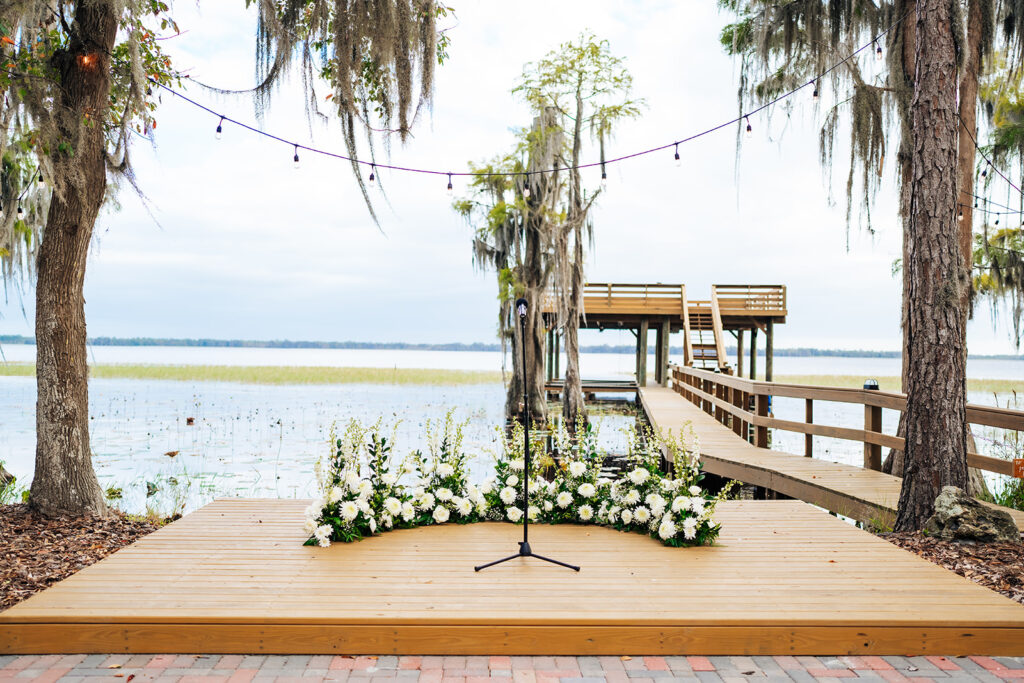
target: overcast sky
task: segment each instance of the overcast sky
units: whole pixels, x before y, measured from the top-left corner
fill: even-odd
[[[120,194],[121,209],[102,214],[85,284],[89,335],[432,342],[494,340],[496,295],[493,273],[475,272],[471,259],[471,230],[451,209],[445,178],[381,172],[389,200],[378,199],[384,236],[371,223],[349,170],[343,163],[303,153],[301,170],[292,169],[292,149],[231,126],[215,141],[216,118],[166,95],[158,113],[156,148],[142,142],[133,148],[137,173],[156,220],[130,191]],[[847,237],[842,194],[845,168],[836,169],[838,205],[831,207],[817,158],[817,131],[810,91],[792,98],[792,108],[752,118],[754,137],[745,141],[738,171],[735,157],[736,129],[727,129],[681,147],[683,167],[674,167],[671,150],[609,167],[608,187],[594,213],[596,245],[588,260],[589,281],[685,283],[692,298],[707,298],[712,283],[787,284],[790,318],[776,330],[776,346],[899,349],[899,285],[890,270],[901,249],[893,187],[883,188],[874,211],[874,236],[854,226]],[[514,3],[459,0],[449,60],[437,73],[433,114],[421,120],[409,145],[391,150],[394,164],[456,171],[510,148],[513,128],[529,123],[529,111],[509,92],[523,66],[586,28],[609,40],[614,53],[626,57],[638,95],[649,103],[641,119],[622,126],[609,151],[610,157],[671,142],[736,116],[737,68],[717,44],[718,31],[729,18],[710,0],[641,2],[520,0]],[[231,89],[253,84],[254,16],[240,0],[176,4],[175,15],[186,35],[164,43],[178,64],[201,81]],[[263,127],[283,138],[343,152],[336,125],[309,130],[297,81],[280,89]],[[1013,353],[1005,327],[994,330],[986,307],[968,327],[971,353]],[[14,297],[0,312],[0,334],[31,334],[31,291],[21,303]],[[193,85],[187,94],[236,119],[255,122],[251,100],[218,97]],[[626,335],[594,332],[583,343],[628,343]],[[587,178],[596,187],[598,171]]]

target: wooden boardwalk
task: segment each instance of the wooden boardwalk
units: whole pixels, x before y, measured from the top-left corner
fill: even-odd
[[[878,471],[756,447],[748,442],[672,389],[663,387],[644,387],[639,390],[643,406],[652,424],[661,430],[678,432],[687,422],[691,423],[698,436],[705,471],[769,489],[816,505],[863,522],[884,522],[893,520],[900,495],[901,479]],[[1019,528],[1024,529],[1024,512],[1000,507],[1012,515]]]
[[[1024,607],[799,501],[738,501],[722,503],[717,516],[724,530],[715,547],[672,549],[644,536],[595,527],[541,525],[530,532],[534,550],[583,565],[580,574],[542,563],[519,560],[475,574],[472,565],[513,552],[522,529],[509,524],[448,525],[393,532],[354,544],[303,548],[302,500],[232,500],[213,503],[0,614],[0,653],[164,652],[177,653],[635,654],[1024,654]]]

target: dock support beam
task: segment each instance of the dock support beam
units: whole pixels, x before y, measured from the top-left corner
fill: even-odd
[[[771,382],[773,378],[773,339],[774,335],[773,326],[773,321],[770,317],[766,322],[766,336],[765,347],[766,353],[765,376],[765,381]]]
[[[749,355],[750,367],[750,379],[757,380],[757,328],[751,328],[751,335]]]
[[[638,386],[642,387],[647,385],[647,365],[648,343],[648,333],[649,323],[646,318],[640,321],[637,334],[636,376]]]
[[[863,468],[872,470],[880,471],[882,465],[881,446],[864,442],[864,457]],[[882,407],[864,405],[864,412],[865,419],[864,426],[865,431],[869,431],[878,433],[882,431]]]
[[[663,386],[668,386],[669,382],[669,375],[668,368],[669,364],[671,321],[667,318],[660,323],[660,354],[659,369],[661,378],[660,383]]]
[[[737,376],[741,378],[743,377],[744,363],[744,334],[745,332],[742,328],[736,331],[737,347]]]

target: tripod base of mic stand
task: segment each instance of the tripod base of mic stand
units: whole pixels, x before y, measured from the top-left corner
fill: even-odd
[[[528,542],[519,542],[520,549],[518,553],[498,560],[474,567],[474,570],[478,572],[486,568],[493,566],[521,557],[530,557],[545,561],[549,563],[571,569],[577,572],[580,572],[580,567],[563,562],[533,553]]]

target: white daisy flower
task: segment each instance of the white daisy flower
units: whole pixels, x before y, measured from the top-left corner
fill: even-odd
[[[683,522],[683,530],[684,538],[691,540],[696,537],[697,521],[694,517],[688,517]]]
[[[690,510],[699,515],[704,512],[705,500],[701,497],[694,497],[690,499]]]
[[[368,496],[372,491],[372,484],[367,480],[361,480],[357,485],[356,489],[361,496]]]
[[[359,512],[359,508],[354,501],[347,501],[340,506],[340,513],[343,519],[350,522],[358,516]]]
[[[490,494],[493,490],[494,482],[489,479],[482,484],[479,491],[483,494]]]
[[[516,459],[509,462],[509,466],[511,470],[518,471],[524,471],[524,461],[520,459]]]
[[[357,472],[353,470],[348,470],[345,475],[344,481],[346,486],[352,490],[356,490],[359,484],[360,480],[359,476]]]
[[[513,488],[506,486],[500,491],[499,496],[500,500],[507,505],[511,505],[515,501],[516,497],[516,492]]]
[[[509,508],[506,513],[507,517],[510,521],[514,523],[519,521],[522,517],[522,513],[521,509],[517,508]]]
[[[367,501],[362,498],[358,498],[355,502],[360,511],[364,513],[369,513],[370,507]]]
[[[564,490],[563,492],[559,493],[555,501],[558,506],[563,509],[569,506],[572,502],[572,495]]]
[[[304,523],[303,528],[306,534],[312,536],[315,532],[318,527],[318,520],[314,518],[306,517]]]
[[[539,491],[541,485],[538,481],[534,480],[529,483],[529,493],[535,493]]]
[[[518,485],[520,480],[519,480],[518,476],[514,475],[510,475],[505,481],[506,485],[510,487],[514,487]]]
[[[437,466],[436,471],[439,477],[446,478],[452,476],[454,473],[454,468],[451,464],[447,463],[442,463]]]
[[[684,496],[679,496],[674,499],[672,505],[672,512],[678,512],[689,507],[689,499]]]
[[[620,518],[624,524],[628,525],[632,523],[633,519],[633,514],[629,509],[621,510]]]
[[[400,514],[402,507],[401,502],[397,498],[389,497],[384,502],[384,509],[392,516]]]
[[[594,512],[592,507],[588,504],[584,504],[578,508],[577,512],[579,517],[582,521],[589,521],[593,516]]]
[[[402,504],[401,514],[403,521],[410,522],[413,518],[415,514],[415,509],[411,502],[406,502]]]
[[[650,511],[646,507],[640,506],[635,511],[633,516],[636,521],[641,524],[645,524],[649,521],[650,517]]]
[[[624,502],[629,505],[633,505],[640,501],[640,493],[635,489],[631,489],[624,497]]]
[[[650,472],[644,468],[637,468],[628,473],[629,480],[636,485],[641,485],[646,482],[650,475]]]
[[[327,498],[328,502],[332,504],[339,502],[343,499],[345,494],[343,489],[337,486],[333,486],[330,490]]]
[[[456,508],[460,515],[466,516],[472,513],[474,506],[469,500],[464,498],[460,498],[456,503]]]
[[[596,493],[596,487],[592,484],[588,482],[585,482],[578,487],[577,491],[579,495],[585,498],[592,498]]]
[[[446,488],[440,488],[436,493],[436,498],[441,501],[447,501],[452,499],[453,493],[450,489]]]
[[[659,537],[664,540],[667,540],[673,537],[677,532],[676,527],[672,520],[670,515],[665,515],[659,527],[658,532]]]
[[[330,535],[332,531],[332,527],[329,525],[321,525],[315,529],[314,535],[320,547],[329,547],[330,543]]]
[[[443,506],[439,505],[434,510],[432,514],[433,519],[438,523],[444,523],[448,521],[450,516],[449,510]]]
[[[433,507],[435,503],[435,498],[433,494],[428,492],[423,494],[420,499],[419,503],[419,507],[423,509],[427,509]]]
[[[569,472],[572,476],[577,478],[581,476],[585,473],[587,469],[586,464],[580,461],[573,461],[568,465]]]

